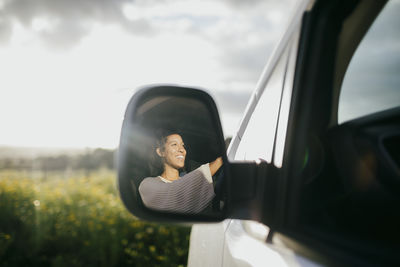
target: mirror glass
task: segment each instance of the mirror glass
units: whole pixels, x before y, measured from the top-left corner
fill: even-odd
[[[124,180],[129,179],[134,196],[130,201],[135,201],[133,210],[140,209],[171,213],[196,214],[220,214],[224,208],[224,171],[223,156],[225,149],[219,122],[212,113],[209,106],[203,101],[194,97],[177,95],[156,95],[142,99],[136,103],[130,114],[126,114],[121,140],[120,148],[123,157],[119,164],[120,174]]]

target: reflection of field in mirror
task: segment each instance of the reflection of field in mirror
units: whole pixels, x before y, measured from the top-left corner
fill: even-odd
[[[5,170],[0,171],[0,262],[4,263],[9,266],[20,266],[24,265],[37,266],[49,265],[58,266],[147,266],[163,265],[167,263],[173,265],[186,265],[188,249],[189,234],[190,228],[153,224],[138,220],[126,211],[118,197],[115,184],[116,179],[114,171],[104,170],[91,172],[88,176],[83,172],[72,172],[66,179],[64,173],[58,172],[47,173],[44,179],[38,172],[33,173],[25,171]]]

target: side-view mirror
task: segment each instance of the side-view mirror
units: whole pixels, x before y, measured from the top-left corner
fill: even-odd
[[[239,163],[231,164],[227,161],[225,143],[217,109],[212,97],[202,90],[175,86],[149,86],[141,89],[134,95],[128,105],[123,123],[118,154],[118,186],[123,203],[132,214],[145,220],[168,221],[218,221],[228,218],[256,218],[261,212],[260,205],[253,202],[261,195],[264,182],[260,174],[265,171],[263,162]]]

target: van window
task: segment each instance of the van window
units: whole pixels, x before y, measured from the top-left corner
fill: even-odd
[[[400,0],[396,0],[388,2],[360,44],[350,64],[345,76],[342,87],[339,101],[338,122],[342,123],[346,121],[391,108],[400,106],[400,35],[398,30],[400,27]]]
[[[288,47],[281,56],[264,90],[259,98],[255,108],[244,133],[235,156],[235,160],[254,160],[261,159],[270,163],[272,159],[272,155],[280,105],[282,94],[284,77],[286,69],[288,54]]]

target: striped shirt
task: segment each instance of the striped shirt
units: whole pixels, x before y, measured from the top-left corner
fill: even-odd
[[[209,206],[215,196],[211,173],[210,174],[209,164],[207,163],[187,174],[172,182],[161,177],[149,177],[144,179],[139,186],[139,192],[143,202],[146,207],[157,210],[185,213],[199,213],[207,207]]]

